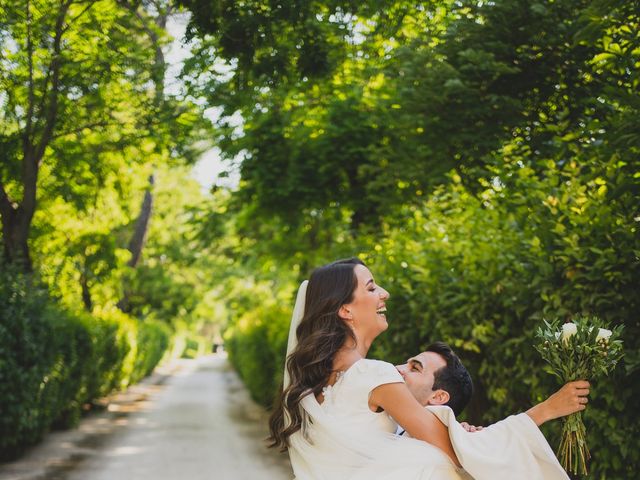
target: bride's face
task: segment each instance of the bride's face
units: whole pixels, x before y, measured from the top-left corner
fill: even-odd
[[[344,305],[341,309],[341,316],[349,322],[353,322],[354,328],[369,337],[374,338],[388,328],[386,316],[386,307],[385,302],[389,297],[389,293],[383,288],[376,284],[371,272],[365,267],[361,265],[356,265],[354,270],[357,280],[357,286],[354,293],[352,302]]]

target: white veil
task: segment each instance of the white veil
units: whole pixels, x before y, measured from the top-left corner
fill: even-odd
[[[285,358],[287,360],[297,345],[297,339],[296,330],[304,315],[307,288],[308,280],[304,280],[299,287],[293,312],[289,332],[286,355]],[[286,361],[285,359],[285,364],[283,382],[283,389],[286,389],[290,383],[290,378],[286,366]]]

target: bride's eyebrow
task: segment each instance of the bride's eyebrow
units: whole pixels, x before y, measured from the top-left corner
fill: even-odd
[[[370,279],[366,282],[365,287],[367,287],[375,281],[372,278]]]

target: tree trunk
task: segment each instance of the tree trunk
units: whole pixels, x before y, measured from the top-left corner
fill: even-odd
[[[2,220],[3,246],[5,260],[10,263],[20,265],[23,270],[27,272],[32,272],[32,264],[28,244],[28,240],[30,221],[25,221],[24,210],[20,207],[15,205],[5,196],[0,203],[0,216]]]
[[[88,280],[87,275],[83,272],[81,275],[80,281],[82,290],[82,298],[85,309],[88,313],[92,312],[92,301],[90,289],[88,284]]]
[[[137,220],[134,232],[129,244],[128,249],[133,255],[128,263],[128,266],[133,268],[137,265],[141,256],[152,211],[153,196],[151,191],[154,184],[154,179],[153,175],[150,175],[148,180],[149,184],[144,196],[140,214]]]
[[[128,267],[135,268],[141,257],[152,212],[153,200],[152,190],[154,183],[154,178],[151,174],[148,179],[149,185],[144,196],[140,213],[136,221],[134,232],[129,243],[128,249],[131,253],[131,258],[128,263]],[[122,311],[127,313],[131,310],[129,301],[130,293],[125,279],[123,290],[123,296],[116,305]]]

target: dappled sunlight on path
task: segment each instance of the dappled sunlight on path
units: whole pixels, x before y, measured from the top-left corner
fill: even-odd
[[[148,480],[249,479],[281,480],[293,477],[286,457],[266,448],[263,440],[266,435],[266,412],[249,399],[247,392],[221,354],[190,361],[183,361],[179,370],[167,376],[161,384],[134,387],[110,405],[109,412],[84,420],[77,431],[52,434],[42,445],[34,449],[18,462],[0,467],[0,480],[22,480],[44,478],[51,480]]]

